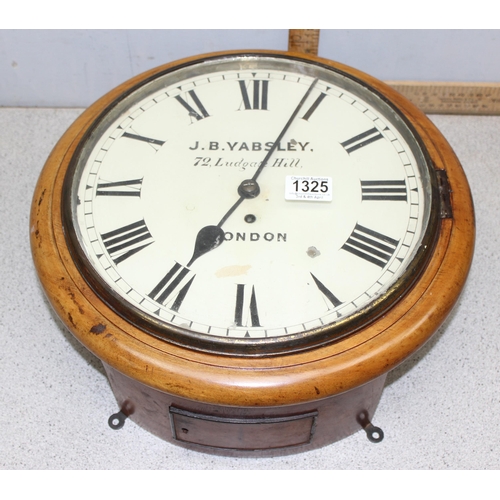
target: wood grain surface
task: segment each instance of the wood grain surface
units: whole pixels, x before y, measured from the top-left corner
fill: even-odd
[[[318,55],[318,51],[320,31],[319,29],[289,29],[289,40],[288,51],[308,54],[313,55]]]
[[[420,136],[436,169],[446,170],[452,191],[453,218],[443,219],[431,262],[407,295],[377,321],[338,342],[296,354],[247,359],[243,357],[203,353],[161,341],[131,325],[107,306],[86,283],[75,266],[66,242],[61,216],[62,185],[73,153],[89,127],[106,106],[133,86],[175,64],[166,65],[138,76],[116,88],[87,109],[68,130],[54,148],[40,176],[33,199],[30,224],[32,252],[40,280],[54,309],[76,338],[113,370],[152,389],[177,397],[205,404],[234,407],[279,407],[317,401],[344,393],[381,377],[421,347],[432,335],[448,315],[456,301],[464,284],[471,262],[474,244],[474,213],[468,183],[458,160],[443,136],[421,111],[389,86],[361,72],[305,54],[304,58],[329,64],[365,81],[401,110]]]

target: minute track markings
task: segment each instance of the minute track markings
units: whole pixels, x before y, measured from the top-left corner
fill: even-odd
[[[176,262],[172,267],[147,296],[162,305],[167,307],[167,301],[174,292],[181,284],[189,273],[191,272],[189,268],[183,266]],[[178,312],[193,282],[196,275],[193,275],[189,281],[183,286],[177,294],[170,309]]]
[[[121,137],[127,138],[147,143],[154,145],[162,146],[165,142],[160,140],[128,132],[124,132]]]
[[[306,112],[302,118],[303,120],[308,121],[311,116],[318,107],[323,100],[327,95],[326,93],[322,92]],[[328,91],[329,89],[330,88],[325,89]]]
[[[350,253],[382,268],[385,267],[392,257],[399,244],[399,240],[396,240],[376,231],[370,229],[356,223],[355,228],[347,240],[341,248]]]
[[[175,99],[187,110],[190,117],[194,118],[198,121],[210,116],[198,97],[194,90],[189,90],[187,93],[191,98],[194,104],[198,108],[197,112],[183,97],[179,95],[175,96]]]
[[[238,80],[239,85],[243,100],[244,110],[268,110],[268,98],[269,80],[264,80],[252,79],[248,84],[246,80]],[[251,101],[248,89],[249,86],[253,86],[252,99]]]
[[[316,285],[320,291],[330,302],[333,306],[335,308],[341,305],[343,303],[317,278],[314,274],[310,273]]]
[[[141,193],[142,183],[143,179],[141,178],[139,179],[135,179],[119,181],[109,182],[102,182],[98,183],[96,191],[96,196],[117,196],[140,197]],[[87,186],[88,189],[93,186]]]
[[[340,143],[347,153],[350,154],[355,151],[368,145],[378,140],[383,138],[383,136],[379,130],[375,126],[374,128],[368,130],[349,139],[341,143]]]
[[[194,280],[195,276],[194,274],[184,287],[183,285],[183,287],[179,292],[171,308],[173,311],[178,312],[184,300]]]
[[[407,201],[407,190],[405,180],[361,180],[362,201]]]
[[[114,263],[118,264],[147,247],[154,241],[143,219],[139,221],[126,225],[114,230],[101,234],[102,241]],[[143,244],[139,243],[146,242]]]
[[[236,326],[243,326],[243,314],[245,299],[245,284],[237,284],[236,299],[235,307],[234,320]],[[249,309],[250,315],[249,317],[252,327],[261,327],[257,308],[257,304],[255,292],[255,288],[256,287],[252,286],[251,296],[250,300]]]

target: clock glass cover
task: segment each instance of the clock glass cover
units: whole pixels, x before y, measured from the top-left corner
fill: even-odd
[[[99,117],[76,152],[67,175],[63,203],[63,222],[72,253],[82,274],[104,302],[137,327],[161,339],[195,349],[243,355],[272,354],[309,348],[342,338],[379,316],[408,290],[428,259],[436,231],[436,190],[433,172],[419,139],[397,110],[367,85],[328,65],[277,54],[235,54],[186,63],[163,71],[127,91]]]

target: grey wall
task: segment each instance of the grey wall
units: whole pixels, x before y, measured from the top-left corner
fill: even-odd
[[[87,106],[116,85],[141,72],[164,63],[188,56],[214,51],[246,48],[286,50],[288,43],[288,30],[0,30],[0,106],[26,106],[81,107]],[[500,30],[331,30],[321,29],[319,55],[348,64],[384,80],[463,81],[500,81]]]

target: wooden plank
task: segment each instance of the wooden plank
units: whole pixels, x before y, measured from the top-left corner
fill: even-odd
[[[462,82],[427,82],[405,81],[387,81],[386,83],[402,94],[426,113],[435,114],[493,115],[500,115],[500,83]]]
[[[289,29],[289,43],[288,50],[291,52],[299,52],[314,55],[318,55],[319,35],[320,29]]]

